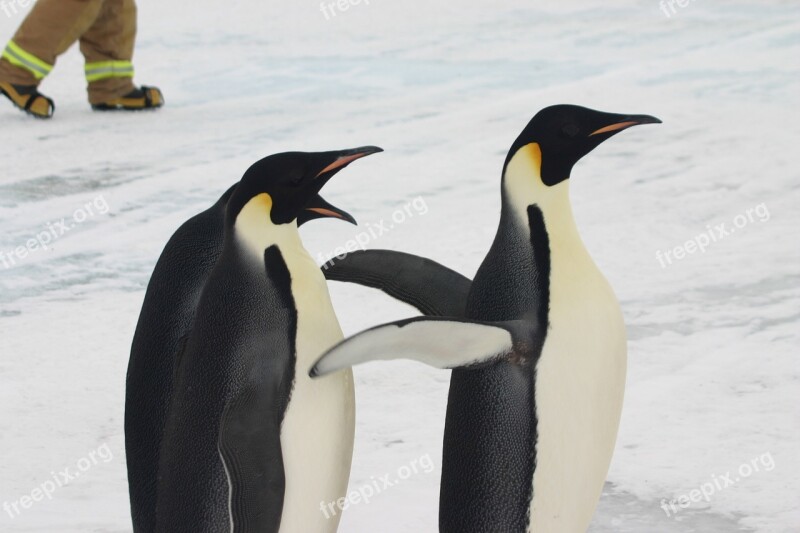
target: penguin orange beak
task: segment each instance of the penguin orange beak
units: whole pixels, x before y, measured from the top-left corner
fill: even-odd
[[[298,217],[298,225],[301,225],[309,221],[321,218],[335,218],[357,225],[356,219],[349,213],[329,203],[318,194],[304,207],[304,209]]]
[[[366,146],[357,148],[333,152],[328,152],[323,155],[327,158],[327,164],[310,180],[310,191],[313,195],[298,216],[298,224],[300,225],[311,220],[322,218],[337,218],[357,225],[354,217],[345,211],[327,202],[319,195],[319,191],[333,176],[353,162],[364,157],[384,151],[380,148],[375,146]]]
[[[382,152],[381,148],[374,146],[368,146],[349,150],[345,150],[339,153],[337,159],[332,162],[319,172],[316,177],[317,178],[329,173],[334,173],[342,169],[354,161],[372,154]]]
[[[592,132],[588,137],[609,133],[615,133],[637,125],[662,123],[662,121],[655,117],[647,115],[630,115],[628,116],[618,116],[615,122],[600,128]]]

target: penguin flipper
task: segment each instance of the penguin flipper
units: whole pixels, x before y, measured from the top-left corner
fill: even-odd
[[[327,280],[356,283],[381,290],[390,296],[416,308],[423,314],[429,316],[464,316],[467,298],[472,284],[471,280],[455,271],[429,259],[401,252],[386,250],[363,250],[350,253],[340,259],[334,258],[321,267]]]
[[[231,531],[246,533],[277,532],[280,526],[285,490],[285,476],[280,439],[280,421],[269,409],[270,401],[266,387],[251,383],[246,386],[226,406],[221,419],[218,449],[228,480]]]
[[[503,322],[480,322],[452,317],[419,317],[384,324],[364,331],[342,341],[327,351],[308,372],[311,377],[323,376],[342,369],[369,361],[379,360],[412,359],[441,369],[464,368],[479,368],[498,361],[524,362],[538,336],[533,321],[515,320]]]

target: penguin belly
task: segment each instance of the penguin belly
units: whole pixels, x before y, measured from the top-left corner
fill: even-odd
[[[297,310],[296,359],[295,381],[281,428],[281,442],[286,479],[285,496],[280,531],[284,533],[325,532],[334,533],[337,529],[341,513],[327,517],[320,509],[320,503],[328,504],[346,495],[352,457],[355,422],[355,403],[352,371],[348,369],[312,382],[307,373],[314,361],[326,350],[344,338],[331,302],[325,279],[320,269],[307,253],[290,251],[284,257],[293,279],[291,288]]]
[[[535,401],[537,417],[536,468],[534,472],[529,532],[586,533],[602,490],[613,453],[622,407],[626,370],[626,336],[621,310],[612,289],[586,253],[580,261],[573,255],[569,261],[560,262],[554,252],[550,286],[551,295],[548,333],[536,368],[535,383]]]

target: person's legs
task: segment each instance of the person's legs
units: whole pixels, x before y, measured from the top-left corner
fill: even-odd
[[[131,61],[133,56],[136,32],[137,16],[135,0],[105,0],[100,13],[94,24],[81,37],[81,50],[86,60],[86,75],[88,83],[89,100],[94,110],[135,110],[161,107],[164,102],[163,95],[158,88],[143,86],[137,89],[133,83],[134,68]]]
[[[134,50],[137,18],[135,0],[105,0],[98,16],[94,23],[80,38],[80,48],[86,60],[85,72],[88,83],[89,100],[91,104],[99,104],[119,98],[136,90],[133,81],[134,70],[131,62]]]
[[[0,61],[0,81],[23,86],[37,86],[52,69],[58,56],[68,49],[92,24],[99,12],[104,0],[38,0],[12,39],[3,51]]]
[[[38,0],[12,39],[6,46],[0,55],[0,93],[6,96],[19,108],[38,117],[47,118],[52,116],[54,109],[53,101],[38,92],[37,87],[53,68],[57,57],[65,51],[89,28],[99,12],[103,0]]]

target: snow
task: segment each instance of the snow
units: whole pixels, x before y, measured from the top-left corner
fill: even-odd
[[[792,0],[694,1],[667,18],[656,0],[575,1],[566,5],[516,0],[445,2],[363,0],[326,19],[318,2],[183,1],[141,4],[136,81],[161,86],[168,102],[160,112],[128,115],[91,114],[84,98],[80,53],[70,50],[41,89],[59,106],[52,122],[32,121],[3,104],[0,109],[0,251],[8,254],[63,218],[71,229],[7,268],[0,261],[0,451],[0,501],[12,503],[34,496],[17,517],[0,510],[0,531],[130,532],[123,440],[124,379],[130,341],[149,275],[167,238],[183,220],[211,204],[256,159],[282,150],[323,150],[375,144],[387,151],[354,164],[328,185],[325,198],[356,215],[361,229],[333,221],[314,222],[302,230],[308,250],[324,256],[382,220],[391,230],[369,241],[369,246],[421,253],[472,276],[492,241],[499,214],[499,173],[507,148],[535,111],[553,103],[575,103],[610,111],[654,114],[665,123],[624,132],[579,163],[571,180],[573,206],[585,243],[619,295],[629,329],[629,376],[618,446],[591,532],[800,532],[800,442],[798,345],[800,182],[795,146],[800,136],[800,11]],[[403,361],[357,367],[358,427],[350,490],[364,490],[388,474],[396,484],[345,510],[340,531],[420,532],[436,531],[439,470],[448,373]],[[413,314],[413,310],[364,288],[332,283],[334,303],[346,333]],[[739,480],[669,516],[660,506],[726,476]],[[673,250],[722,223],[736,231],[679,260]],[[81,475],[44,498],[38,491],[67,467]],[[22,19],[21,13],[0,17],[0,40],[9,38]],[[427,206],[397,224],[391,217],[417,197]],[[106,444],[113,455],[82,466]],[[672,263],[662,267],[658,252],[671,251]]]

